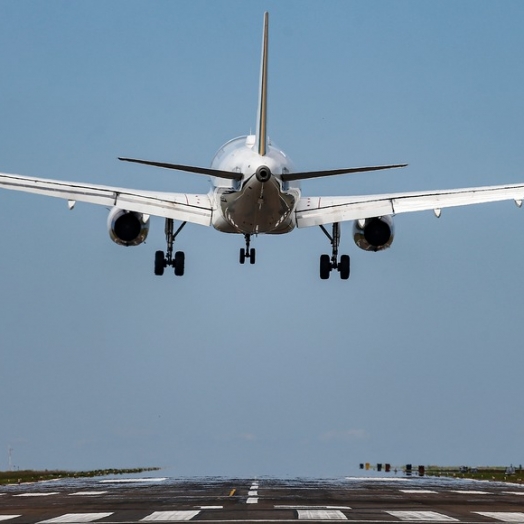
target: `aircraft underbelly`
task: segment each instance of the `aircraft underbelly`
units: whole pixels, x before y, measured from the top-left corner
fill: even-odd
[[[219,195],[218,203],[223,220],[213,223],[216,229],[227,232],[250,234],[257,234],[268,233],[277,234],[289,232],[294,228],[293,211],[298,197],[292,192],[282,192],[278,182],[272,179],[264,183],[259,182],[254,176],[248,180],[240,191],[224,192]]]

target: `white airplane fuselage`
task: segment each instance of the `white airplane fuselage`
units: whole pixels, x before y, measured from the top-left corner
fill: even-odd
[[[213,159],[211,165],[212,169],[242,173],[242,180],[232,180],[214,177],[212,195],[214,203],[212,226],[222,232],[248,234],[280,234],[289,232],[295,228],[294,211],[301,195],[298,183],[282,181],[280,175],[294,171],[292,163],[283,151],[269,143],[265,156],[260,155],[255,148],[255,135],[248,135],[231,140],[222,146]]]

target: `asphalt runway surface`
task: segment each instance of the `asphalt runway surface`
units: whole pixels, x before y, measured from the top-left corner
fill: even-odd
[[[181,479],[156,477],[130,478],[71,479],[0,487],[0,522],[8,524],[115,523],[202,521],[210,523],[241,522],[273,523],[306,520],[313,522],[325,522],[343,520],[365,523],[393,523],[412,522],[425,523],[448,522],[479,523],[524,522],[524,487],[519,485],[433,478],[399,478],[377,479],[345,478],[329,480],[298,479],[282,480],[267,478],[256,479],[190,478]]]

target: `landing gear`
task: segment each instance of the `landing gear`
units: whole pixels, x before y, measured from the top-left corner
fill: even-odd
[[[254,248],[250,248],[250,239],[251,235],[245,233],[244,237],[246,242],[246,247],[240,249],[239,260],[240,264],[244,264],[246,259],[249,259],[250,264],[255,264],[256,258],[256,251]]]
[[[330,240],[332,247],[332,256],[325,254],[321,255],[320,260],[320,279],[328,279],[332,270],[337,269],[339,272],[341,279],[346,280],[350,277],[350,257],[347,255],[341,255],[340,262],[338,258],[338,249],[340,242],[340,227],[339,223],[333,223],[332,228],[332,234],[329,233],[323,225],[319,226]]]
[[[183,222],[178,229],[174,233],[174,223],[173,219],[166,218],[165,227],[165,231],[167,247],[166,254],[162,251],[156,251],[154,265],[154,274],[160,276],[164,274],[164,269],[168,266],[174,267],[174,274],[177,276],[183,276],[185,268],[185,255],[183,251],[178,251],[173,255],[173,245],[176,237],[187,223]]]

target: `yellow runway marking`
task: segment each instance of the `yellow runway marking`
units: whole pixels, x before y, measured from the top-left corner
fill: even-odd
[[[236,488],[235,488],[231,490],[229,494],[230,497],[234,495],[236,492]]]

